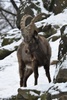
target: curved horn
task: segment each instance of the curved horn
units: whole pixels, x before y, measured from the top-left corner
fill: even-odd
[[[41,13],[39,14],[33,18],[31,22],[34,23],[39,20],[40,20],[44,17],[46,17],[46,18],[50,16],[44,13]]]
[[[39,14],[32,19],[30,25],[29,23],[30,29],[38,31],[37,28],[34,23],[39,20],[41,20],[43,17],[46,18],[48,17],[51,16],[44,13],[41,13]]]
[[[31,18],[32,20],[32,16],[30,15],[25,14],[21,19],[20,26],[22,31],[26,26],[25,23],[28,18]]]

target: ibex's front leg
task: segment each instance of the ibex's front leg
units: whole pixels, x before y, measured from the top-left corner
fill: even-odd
[[[32,73],[34,71],[31,69],[26,69],[24,74],[23,85],[25,88],[27,85],[26,83],[28,78]]]
[[[19,68],[20,80],[20,87],[24,86],[23,85],[23,81],[24,75],[24,69],[22,69],[21,65]]]
[[[23,85],[23,81],[25,69],[25,65],[24,65],[23,61],[18,60],[19,64],[19,69],[20,81],[20,87],[24,86]]]
[[[48,79],[48,80],[50,84],[51,80],[49,69],[50,64],[49,63],[45,65],[44,68],[46,72],[46,75]]]

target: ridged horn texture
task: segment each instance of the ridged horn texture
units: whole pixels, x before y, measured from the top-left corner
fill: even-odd
[[[30,41],[32,36],[33,36],[35,31],[36,32],[38,33],[38,30],[35,24],[36,21],[41,20],[44,16],[44,18],[48,16],[48,15],[45,14],[45,13],[41,13],[39,14],[33,18],[32,17],[31,15],[27,15],[27,14],[22,17],[20,24],[21,29],[22,33],[22,37],[23,36],[26,42],[26,40]],[[29,23],[26,22],[29,21]],[[27,24],[27,25],[26,26],[26,24]]]
[[[48,15],[44,13],[41,13],[39,14],[32,19],[31,23],[35,23],[37,21],[42,19],[42,15],[44,18],[46,16],[47,18]]]
[[[48,15],[44,13],[41,13],[36,16],[32,19],[33,18],[32,17],[31,15],[27,15],[27,14],[22,17],[20,24],[21,30],[22,30],[28,27],[28,26],[33,27],[35,22],[39,20],[40,19],[41,21],[43,15],[44,17],[47,16],[48,16]],[[31,21],[31,23],[30,24],[26,26],[25,23],[28,18],[31,18],[32,20]]]
[[[37,28],[34,23],[39,20],[40,20],[44,17],[46,16],[46,17],[48,16],[44,13],[41,13],[39,14],[32,19],[30,24],[29,25],[30,28],[33,32],[34,30],[38,31]]]
[[[28,18],[32,18],[32,16],[30,15],[25,14],[21,19],[20,26],[22,31],[26,26],[25,27],[25,23]]]

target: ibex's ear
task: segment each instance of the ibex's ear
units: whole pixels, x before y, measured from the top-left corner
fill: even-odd
[[[34,38],[37,39],[38,39],[38,33],[35,29],[34,31]]]

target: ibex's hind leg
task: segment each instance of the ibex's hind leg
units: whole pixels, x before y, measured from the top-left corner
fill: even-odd
[[[49,64],[47,64],[44,66],[45,72],[46,70],[46,75],[50,84],[51,81],[49,69]]]
[[[38,70],[34,72],[35,82],[34,84],[37,85],[38,81]]]
[[[33,84],[37,85],[38,77],[38,66],[35,66],[34,69],[34,73],[35,83]]]
[[[26,83],[28,78],[33,72],[33,70],[31,69],[26,69],[24,74],[23,85],[25,88],[27,85]]]

